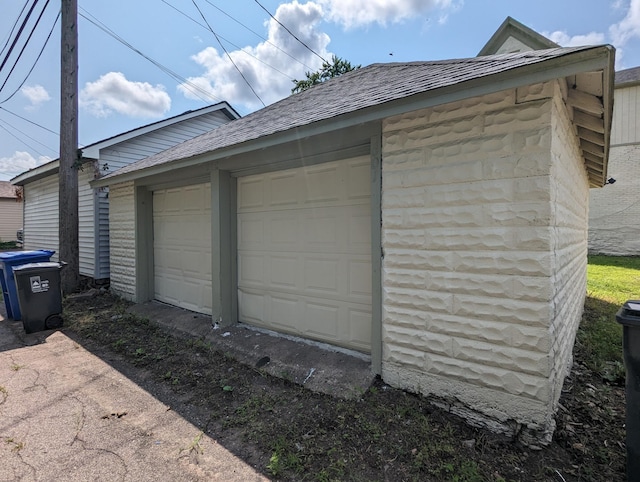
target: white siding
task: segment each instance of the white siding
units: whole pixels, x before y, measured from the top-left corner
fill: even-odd
[[[136,291],[135,226],[135,199],[133,182],[111,186],[110,195],[110,206],[109,221],[111,230],[110,249],[111,278],[110,287],[111,291],[129,300],[135,301]]]
[[[593,253],[620,256],[640,256],[640,192],[637,188],[640,184],[640,85],[615,89],[615,98],[608,171],[608,177],[616,178],[616,183],[597,189],[592,189],[590,193],[589,251]]]
[[[79,235],[79,266],[80,274],[88,277],[95,278],[95,234],[94,211],[94,190],[90,187],[89,182],[94,179],[94,164],[90,162],[83,165],[83,169],[78,172],[78,213]]]
[[[57,252],[51,260],[58,260],[58,208],[59,204],[58,193],[58,175],[53,175],[25,185],[24,190],[25,201],[24,212],[24,250],[48,249]]]
[[[0,240],[5,241],[9,241],[16,240],[16,236],[17,230],[22,228],[23,218],[23,202],[10,198],[0,198]]]
[[[513,421],[524,426],[523,434],[547,440],[553,430],[553,413],[575,329],[582,299],[585,239],[585,174],[576,165],[575,141],[566,148],[570,136],[565,117],[555,112],[551,98],[558,91],[551,83],[414,112],[385,120],[383,127],[382,243],[383,247],[383,378],[390,384],[452,401],[448,407],[474,423],[513,434]],[[569,317],[568,327],[561,328],[562,315]],[[567,337],[563,343],[556,342],[555,336]],[[567,175],[566,182],[553,177]],[[567,308],[556,307],[562,300]],[[566,242],[558,238],[568,234]]]
[[[229,121],[228,117],[218,110],[210,113],[191,118],[156,130],[105,148],[100,151],[98,175],[103,176],[131,163],[145,158],[199,135],[209,131]],[[96,194],[98,205],[96,211],[98,231],[97,247],[98,251],[95,257],[99,261],[96,270],[96,279],[110,278],[109,258],[109,188],[100,189]]]

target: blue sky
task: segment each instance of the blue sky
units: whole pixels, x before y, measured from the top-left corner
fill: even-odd
[[[472,57],[476,55],[508,15],[564,46],[612,43],[617,49],[616,68],[622,69],[640,66],[640,0],[539,0],[535,2],[516,0],[325,0],[283,2],[272,0],[133,0],[79,0],[79,88],[80,92],[79,141],[85,146],[124,131],[224,100],[244,115],[289,95],[293,78],[303,78],[305,71],[314,70],[334,54],[356,64]],[[23,43],[19,41],[0,71],[0,131],[0,180],[6,180],[57,156],[59,140],[59,22],[54,25],[60,2],[51,1],[25,50],[15,62]],[[7,42],[23,7],[30,8],[35,0],[0,0],[0,50]],[[39,0],[21,38],[26,39],[46,1]],[[306,47],[269,17],[265,9],[305,43]],[[95,25],[99,24],[140,52],[135,52]],[[53,26],[53,33],[37,64],[36,58]],[[227,56],[231,57],[251,86],[245,82]],[[0,53],[0,63],[5,57],[7,47]]]

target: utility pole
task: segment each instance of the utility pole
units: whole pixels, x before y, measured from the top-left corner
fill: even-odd
[[[61,272],[62,293],[68,294],[77,290],[79,286],[79,238],[78,215],[78,171],[80,161],[78,147],[78,42],[77,19],[77,0],[61,0],[61,104],[60,127],[59,184],[59,260],[68,264]]]

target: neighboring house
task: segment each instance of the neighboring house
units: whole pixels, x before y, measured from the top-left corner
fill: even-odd
[[[0,181],[0,241],[15,241],[17,238],[17,231],[22,228],[23,207],[22,196],[22,189],[13,185],[7,181]]]
[[[114,136],[82,148],[83,163],[78,174],[79,208],[79,262],[80,274],[96,280],[109,280],[109,194],[106,188],[93,189],[88,183],[120,168],[214,129],[240,117],[225,101],[200,109],[191,111]],[[10,182],[24,187],[24,249],[49,249],[57,252],[59,248],[58,187],[59,160],[55,160],[19,175]],[[52,258],[57,260],[57,254]]]
[[[155,299],[206,314],[222,324],[244,323],[370,353],[372,370],[391,385],[433,397],[439,404],[479,425],[517,436],[529,443],[549,441],[554,428],[554,414],[568,368],[585,297],[589,187],[605,183],[612,106],[614,50],[608,46],[563,48],[454,60],[370,65],[298,93],[213,131],[125,167],[93,183],[96,188],[110,187],[111,290],[137,303]]]
[[[611,136],[611,146],[609,166],[609,175],[615,180],[615,184],[607,185],[604,189],[592,190],[590,198],[589,233],[589,252],[596,254],[635,256],[640,256],[640,78],[640,67],[616,72],[614,97],[615,103]]]

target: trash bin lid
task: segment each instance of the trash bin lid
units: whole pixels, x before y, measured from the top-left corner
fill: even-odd
[[[616,315],[616,320],[620,323],[627,326],[635,326],[640,327],[640,300],[628,300],[619,310]]]
[[[26,261],[31,258],[46,256],[51,257],[56,252],[51,250],[33,250],[29,251],[16,251],[0,252],[0,262],[14,262],[22,260]]]
[[[19,273],[35,271],[44,271],[59,270],[62,266],[62,264],[58,262],[38,262],[32,263],[23,264],[13,267],[13,273]]]

